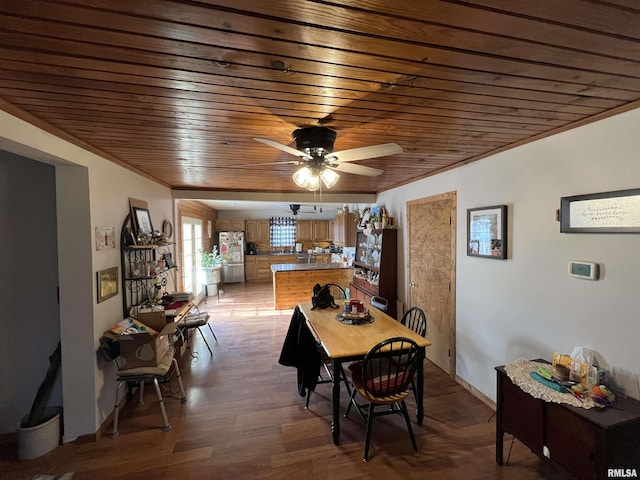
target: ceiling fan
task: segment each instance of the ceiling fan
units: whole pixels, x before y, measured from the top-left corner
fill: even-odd
[[[274,162],[274,164],[283,164],[304,165],[301,169],[294,173],[293,178],[297,184],[311,190],[317,190],[320,186],[318,180],[322,179],[328,189],[337,182],[339,175],[334,171],[369,176],[377,176],[383,173],[383,170],[365,166],[352,164],[350,162],[402,153],[402,149],[398,144],[392,143],[382,144],[333,152],[334,141],[337,135],[335,131],[326,127],[319,127],[313,126],[296,129],[293,133],[293,138],[296,143],[296,149],[269,139],[255,138],[255,140],[295,156],[299,159],[283,162]],[[315,175],[316,183],[305,183],[302,175]]]
[[[300,213],[304,213],[306,214],[308,213],[313,214],[318,213],[318,207],[315,205],[290,204],[289,207],[293,215],[296,216]],[[302,212],[301,209],[303,207],[313,207],[313,210],[307,211]],[[320,206],[319,209],[319,213],[322,213],[322,206]]]

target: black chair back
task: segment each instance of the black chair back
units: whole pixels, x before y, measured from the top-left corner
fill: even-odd
[[[426,338],[427,330],[427,324],[426,315],[420,307],[415,306],[407,310],[403,316],[401,320],[401,324],[405,325],[405,326],[419,335]]]
[[[375,403],[377,398],[386,402],[397,397],[398,401],[406,396],[413,377],[417,370],[419,357],[419,348],[416,342],[406,337],[395,337],[383,341],[372,348],[366,355],[362,363],[362,386],[368,398]]]
[[[346,299],[346,295],[345,291],[340,285],[332,283],[328,283],[330,284],[325,284],[330,287],[329,288],[330,292],[334,299],[335,300],[342,300]]]

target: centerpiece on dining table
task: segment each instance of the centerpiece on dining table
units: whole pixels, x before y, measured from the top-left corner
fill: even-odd
[[[356,325],[372,322],[372,318],[370,313],[363,303],[356,299],[346,300],[344,306],[343,312],[337,316],[340,322]]]

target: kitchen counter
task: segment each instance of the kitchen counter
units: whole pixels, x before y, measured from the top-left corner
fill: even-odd
[[[349,266],[345,263],[308,263],[306,264],[275,264],[271,265],[271,269],[273,273],[279,272],[292,271],[308,271],[346,269],[353,269],[353,267]]]
[[[336,264],[312,263],[310,264],[275,264],[271,265],[273,280],[274,304],[276,310],[293,309],[298,303],[310,301],[313,291],[313,287],[318,284],[336,283],[344,289],[348,288],[353,278],[353,268],[344,263]]]

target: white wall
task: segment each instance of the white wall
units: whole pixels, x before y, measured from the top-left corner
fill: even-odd
[[[640,294],[640,267],[639,234],[561,234],[554,214],[560,205],[560,197],[640,187],[640,108],[493,156],[457,169],[380,194],[378,203],[387,206],[404,228],[407,201],[450,191],[457,191],[457,340],[457,375],[495,401],[495,366],[507,363],[519,358],[551,358],[554,352],[571,353],[574,346],[586,346],[599,352],[608,366],[616,366],[640,374],[640,350],[637,343],[640,336]],[[508,260],[502,261],[466,256],[466,209],[498,204],[508,204]],[[598,262],[602,269],[601,280],[593,282],[571,278],[567,274],[567,262],[573,259]],[[402,255],[402,273],[398,296],[406,302],[406,260]],[[401,241],[406,246],[407,238],[401,234]]]
[[[111,366],[103,363],[96,354],[101,334],[123,317],[121,294],[98,305],[96,298],[96,272],[109,267],[120,266],[120,249],[95,251],[94,227],[114,226],[118,244],[120,229],[128,211],[129,197],[141,199],[148,202],[154,228],[159,229],[163,219],[174,219],[174,203],[169,189],[64,141],[8,114],[0,111],[0,149],[31,159],[55,165],[58,242],[58,261],[60,292],[60,322],[63,350],[64,441],[71,441],[81,435],[94,433],[113,409],[115,383]],[[21,398],[21,402],[30,403],[31,399]]]

